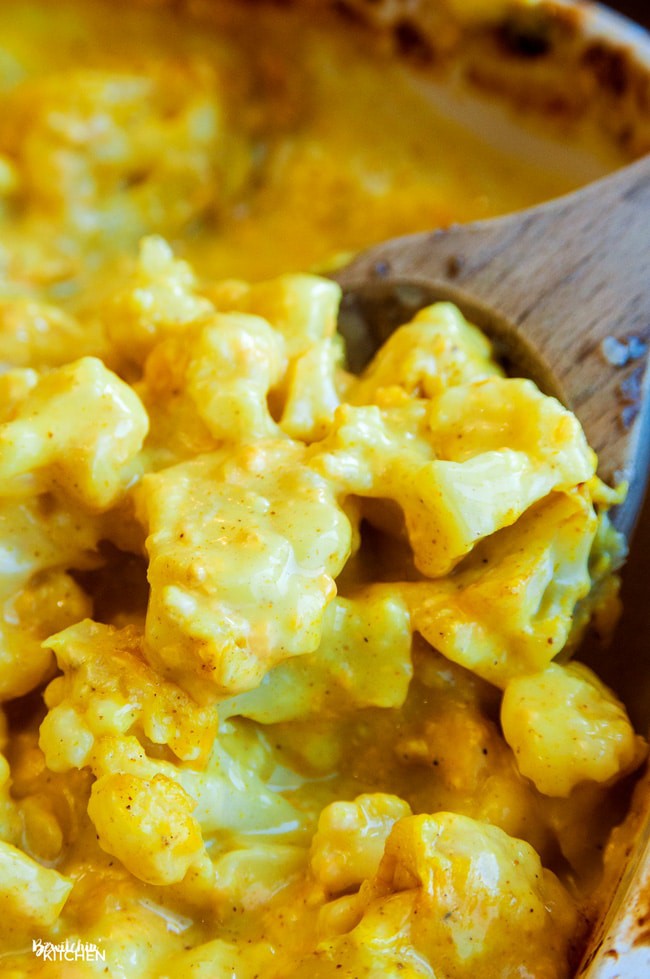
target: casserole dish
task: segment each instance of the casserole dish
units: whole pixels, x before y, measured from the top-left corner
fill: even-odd
[[[569,976],[616,882],[643,814],[642,785],[620,830],[646,749],[621,705],[585,668],[564,662],[590,617],[605,631],[616,616],[615,572],[623,549],[606,516],[617,497],[594,476],[594,461],[571,414],[525,381],[502,376],[485,340],[451,306],[431,306],[396,334],[360,379],[345,372],[335,335],[336,286],[316,275],[377,237],[516,207],[570,188],[648,151],[650,73],[644,37],[611,14],[580,4],[351,2],[271,5],[60,3],[55,32],[46,5],[5,2],[0,151],[4,259],[0,338],[6,366],[0,412],[4,597],[0,857],[2,967],[7,975],[296,976]],[[540,734],[529,678],[560,691],[561,717]],[[624,947],[608,933],[587,951],[583,969],[596,976]],[[584,709],[590,726],[576,750],[571,727]],[[645,706],[629,698],[639,729],[645,730]],[[629,902],[626,879],[610,914]]]

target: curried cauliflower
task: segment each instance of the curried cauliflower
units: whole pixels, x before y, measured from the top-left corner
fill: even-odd
[[[345,379],[342,367],[344,351],[340,337],[329,337],[319,341],[291,362],[282,391],[283,403],[279,426],[289,437],[307,442],[318,441],[326,435],[331,425],[335,410],[341,402],[342,390],[345,386]]]
[[[28,216],[64,225],[71,234],[80,237],[101,231],[108,238],[111,232],[130,230],[132,238],[154,229],[173,233],[205,210],[219,195],[222,185],[222,115],[214,72],[207,63],[168,59],[141,66],[145,70],[117,71],[82,68],[42,75],[17,85],[4,101],[0,132],[0,148],[14,158],[23,202]]]
[[[148,418],[137,395],[97,358],[86,357],[44,375],[17,407],[12,418],[0,426],[0,479],[15,482],[31,474],[36,476],[39,491],[58,490],[91,511],[107,510],[118,502],[137,473],[134,463],[148,429]]]
[[[335,594],[334,580],[347,560],[352,544],[352,528],[329,483],[306,464],[305,448],[287,440],[265,440],[197,458],[154,475],[146,475],[137,491],[139,511],[150,532],[147,542],[151,596],[146,625],[147,653],[153,665],[175,679],[199,700],[243,691],[258,685],[269,669],[286,658],[311,652],[319,646],[324,611]]]
[[[410,323],[400,327],[387,339],[357,380],[350,385],[347,400],[355,405],[398,403],[403,397],[432,398],[448,388],[495,375],[500,376],[501,371],[492,358],[491,345],[485,336],[475,327],[466,321],[459,309],[450,303],[437,303],[419,311]]]
[[[168,745],[179,759],[201,765],[208,758],[216,733],[217,719],[215,710],[200,707],[185,693],[169,681],[162,680],[146,662],[142,654],[143,637],[133,626],[120,630],[87,619],[46,640],[46,645],[55,652],[58,664],[63,673],[48,686],[45,697],[49,711],[41,727],[41,742],[49,767],[54,771],[64,771],[72,767],[82,767],[89,762],[96,739],[106,735],[123,735],[135,731],[156,745]]]
[[[598,521],[587,491],[575,490],[570,493],[554,493],[526,512],[516,524],[493,535],[478,547],[454,576],[425,584],[415,583],[402,586],[411,608],[414,626],[431,644],[450,659],[464,666],[497,686],[504,687],[512,677],[544,668],[565,645],[572,631],[574,609],[590,592],[589,559]]]
[[[322,438],[328,431],[334,411],[341,401],[341,389],[346,386],[348,377],[343,370],[344,350],[340,337],[335,334],[341,291],[338,285],[313,275],[293,274],[251,285],[238,281],[226,281],[207,291],[219,312],[242,313],[262,319],[273,329],[277,348],[285,359],[283,369],[274,379],[270,399],[280,430],[293,438],[310,442]],[[277,362],[278,354],[273,350],[268,364],[263,367],[263,375]]]
[[[146,882],[157,885],[166,885],[181,881],[185,876],[190,866],[203,850],[203,840],[200,829],[192,814],[196,804],[180,785],[161,774],[149,779],[127,774],[110,774],[100,778],[94,783],[88,807],[88,813],[97,831],[101,847],[120,859],[135,876]]]
[[[188,263],[175,257],[168,243],[160,237],[151,236],[141,240],[138,260],[129,282],[113,296],[105,313],[106,332],[112,344],[127,363],[141,364],[157,342],[184,330],[189,324],[213,312],[213,307],[210,301],[198,293],[195,275]]]
[[[283,376],[287,366],[283,338],[258,316],[234,313],[214,313],[185,329],[180,335],[170,337],[158,343],[146,360],[143,380],[136,388],[151,419],[151,434],[146,448],[156,468],[214,449],[224,442],[238,442],[246,439],[282,437],[282,432],[271,416],[267,400],[269,391]]]
[[[90,599],[67,570],[93,567],[97,560],[95,549],[101,533],[101,522],[96,516],[72,512],[62,501],[49,495],[35,497],[30,495],[27,499],[0,499],[0,636],[0,701],[23,695],[47,678],[52,669],[52,654],[42,644],[48,635],[73,623],[91,613]]]
[[[318,449],[318,466],[345,492],[395,501],[402,511],[416,566],[427,578],[447,575],[481,540],[516,522],[531,506],[555,490],[569,491],[594,476],[595,458],[576,419],[554,399],[543,396],[530,381],[495,377],[449,388],[429,401],[410,400],[389,408],[343,406],[336,413],[332,430]]]
[[[317,831],[312,840],[310,869],[329,894],[344,892],[376,874],[384,849],[386,841],[396,821],[412,814],[408,804],[398,797],[382,793],[359,795],[353,802],[338,801],[327,806],[320,815]]]
[[[103,340],[89,324],[82,324],[71,315],[55,306],[24,298],[0,298],[0,366],[9,365],[15,368],[40,368],[62,366],[70,360],[70,349],[74,348],[77,356],[96,354],[104,347]]]
[[[338,309],[341,295],[340,287],[335,283],[319,276],[295,274],[279,276],[275,279],[250,286],[246,294],[237,296],[237,308],[264,318],[279,332],[286,342],[288,356],[293,359],[314,349],[321,341],[333,337],[336,330]]]
[[[334,329],[339,288],[312,276],[288,276],[251,286],[235,280],[204,287],[160,238],[145,241],[136,272],[102,312],[116,374],[96,358],[53,364],[10,370],[0,378],[0,667],[0,697],[11,699],[46,683],[41,716],[0,755],[0,854],[9,882],[0,896],[14,945],[34,930],[94,940],[110,929],[113,972],[209,976],[218,968],[276,979],[407,976],[470,979],[565,979],[576,929],[576,904],[541,862],[562,859],[583,883],[597,873],[600,806],[613,779],[640,762],[644,750],[617,703],[576,667],[548,666],[588,622],[595,603],[607,617],[620,544],[604,513],[619,497],[594,477],[595,460],[574,417],[528,382],[503,378],[490,358],[489,344],[450,306],[431,306],[400,331],[358,380],[346,373]],[[563,712],[549,736],[538,708],[549,697]],[[20,896],[31,880],[33,916]]]
[[[501,710],[501,721],[505,737],[515,754],[519,771],[533,781],[540,792],[550,796],[568,796],[576,785],[584,781],[608,782],[637,767],[645,753],[644,740],[635,734],[623,705],[587,666],[577,662],[566,664],[550,663],[543,672],[513,678],[506,687]]]
[[[342,31],[317,3],[215,3],[203,0],[2,0],[0,21],[0,972],[16,979],[435,979],[567,979],[582,950],[582,916],[594,912],[608,838],[628,800],[618,783],[646,754],[621,705],[584,667],[564,665],[586,625],[611,632],[623,545],[606,513],[625,493],[603,486],[577,418],[529,381],[504,376],[487,338],[450,303],[431,304],[394,332],[357,377],[347,370],[345,341],[336,329],[342,290],[331,279],[286,270],[334,268],[372,240],[526,205],[569,186],[533,165],[519,175],[503,151],[445,118],[388,49],[419,56],[453,51],[460,38],[461,7],[491,35],[539,47],[537,15],[501,0],[424,0],[431,32],[410,17],[411,0],[376,5],[389,33]],[[346,298],[352,364],[372,342]],[[400,297],[409,307],[423,291],[404,281]],[[371,0],[325,4],[365,9]]]
[[[376,876],[363,885],[356,900],[359,923],[346,934],[322,940],[314,953],[291,974],[294,979],[365,975],[374,977],[399,975],[434,976],[444,979],[492,979],[496,976],[534,975],[538,979],[561,979],[568,976],[567,950],[576,930],[576,914],[568,894],[553,874],[543,869],[535,851],[525,842],[511,838],[500,829],[459,815],[444,812],[434,815],[411,816],[398,820],[392,829]]]
[[[73,887],[73,882],[55,870],[43,866],[16,847],[0,840],[0,903],[3,913],[0,923],[0,935],[40,927],[54,925]]]
[[[363,707],[401,707],[406,697],[412,673],[410,654],[411,638],[408,608],[386,588],[375,586],[348,599],[336,597],[325,610],[321,642],[314,652],[285,661],[269,671],[257,688],[223,702],[218,709],[221,717],[240,715],[267,724],[304,717],[331,717]]]

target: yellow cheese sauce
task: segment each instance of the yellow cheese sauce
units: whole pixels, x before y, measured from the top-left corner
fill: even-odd
[[[485,337],[450,304],[431,305],[397,330],[359,376],[349,373],[336,324],[341,291],[318,273],[379,238],[509,211],[570,189],[580,178],[521,161],[445,116],[426,91],[371,35],[323,15],[258,4],[217,5],[205,21],[162,4],[1,2],[0,11],[0,976],[245,979],[569,977],[594,913],[610,831],[623,818],[631,782],[647,751],[619,700],[572,654],[592,618],[604,632],[618,614],[616,574],[624,548],[606,513],[619,497],[596,477],[596,459],[573,415],[529,381],[504,376]]]
[[[577,174],[521,162],[442,114],[398,62],[364,34],[311,11],[309,18],[264,7],[218,7],[207,28],[155,4],[154,9],[69,0],[57,4],[55,17],[49,4],[5,0],[0,9],[2,30],[0,151],[6,155],[0,177],[4,205],[3,244],[9,277],[32,289],[49,286],[66,299],[93,269],[118,255],[131,255],[142,234],[161,233],[206,276],[260,278],[323,267],[339,256],[386,237],[500,213],[546,199],[577,185]]]

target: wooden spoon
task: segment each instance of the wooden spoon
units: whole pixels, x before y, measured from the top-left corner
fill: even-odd
[[[599,474],[608,482],[628,481],[628,496],[613,518],[619,529],[629,537],[641,505],[650,462],[650,410],[648,406],[648,348],[650,344],[650,155],[579,191],[540,206],[497,219],[394,239],[370,248],[334,276],[344,289],[340,328],[348,339],[353,363],[358,369],[390,331],[407,320],[416,310],[439,298],[455,301],[470,320],[495,338],[498,350],[505,353],[517,373],[533,377],[544,390],[558,397],[577,414],[600,461]]]

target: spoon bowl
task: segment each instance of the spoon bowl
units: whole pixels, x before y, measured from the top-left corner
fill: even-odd
[[[470,320],[494,339],[497,354],[512,372],[531,377],[546,393],[554,395],[575,412],[599,458],[599,475],[609,483],[628,483],[627,496],[613,517],[618,528],[629,538],[640,510],[650,465],[650,410],[648,406],[648,350],[650,346],[650,155],[581,190],[540,206],[497,219],[393,239],[368,249],[334,276],[345,292],[340,327],[350,346],[352,368],[360,369],[387,335],[422,307],[438,299],[453,300]]]

